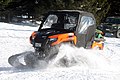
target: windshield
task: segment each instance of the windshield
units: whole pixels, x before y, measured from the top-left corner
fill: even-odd
[[[71,13],[73,12],[69,13],[65,13],[59,12],[60,13],[49,14],[43,23],[43,25],[41,29],[52,28],[65,29],[69,29],[76,28],[78,20],[78,13]]]
[[[116,24],[120,24],[120,18],[107,18],[106,21],[108,23]]]

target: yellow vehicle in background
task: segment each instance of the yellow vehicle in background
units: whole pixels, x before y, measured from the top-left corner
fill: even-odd
[[[92,48],[98,47],[100,50],[103,50],[104,46],[104,40],[105,42],[104,36],[104,34],[101,30],[97,29],[96,29],[94,41],[92,45]]]

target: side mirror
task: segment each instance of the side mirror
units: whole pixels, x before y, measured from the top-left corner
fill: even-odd
[[[44,16],[40,16],[39,20],[42,21],[43,21]]]

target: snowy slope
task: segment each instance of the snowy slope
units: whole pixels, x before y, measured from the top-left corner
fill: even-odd
[[[31,44],[29,42],[29,37],[34,30],[35,32],[38,28],[39,27],[34,27],[18,25],[4,23],[0,23],[0,80],[43,80],[120,80],[120,68],[119,70],[120,64],[120,39],[114,38],[110,38],[106,37],[105,46],[104,50],[100,50],[92,49],[87,50],[83,48],[79,48],[71,47],[67,45],[62,45],[62,47],[61,47],[57,57],[51,62],[49,63],[47,67],[34,69],[35,70],[29,69],[16,69],[9,65],[7,59],[12,55],[27,51],[34,51]],[[66,59],[67,61],[67,67],[62,64],[61,59]]]

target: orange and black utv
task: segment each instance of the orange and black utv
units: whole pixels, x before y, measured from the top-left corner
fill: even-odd
[[[40,58],[38,59],[42,59],[46,58],[49,59],[54,55],[52,54],[57,54],[59,50],[60,45],[63,43],[69,43],[73,44],[78,47],[91,48],[91,47],[93,40],[96,27],[96,22],[94,16],[90,13],[82,11],[76,10],[58,10],[56,11],[49,11],[44,17],[41,24],[39,29],[37,30],[39,31],[34,31],[30,37],[30,42],[33,46],[35,49],[35,55],[36,55]]]
[[[93,40],[94,42],[94,38],[96,27],[96,22],[94,16],[90,13],[82,11],[76,10],[59,10],[55,11],[50,11],[45,15],[39,28],[38,31],[34,31],[31,35],[30,38],[30,42],[33,46],[35,50],[35,52],[26,52],[14,55],[10,57],[9,56],[8,62],[13,66],[18,68],[21,67],[34,67],[34,65],[38,64],[39,61],[43,61],[48,62],[52,59],[57,55],[59,51],[59,47],[64,43],[70,43],[70,44],[75,46],[78,47],[91,48],[92,44]],[[21,62],[20,57],[21,59],[25,58],[24,59],[25,64],[21,63],[20,60]]]

